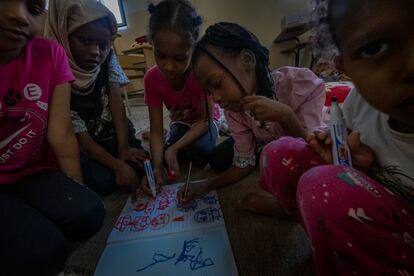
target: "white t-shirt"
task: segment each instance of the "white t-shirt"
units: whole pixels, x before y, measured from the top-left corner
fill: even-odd
[[[383,175],[378,175],[377,179],[385,186],[398,194],[414,207],[414,134],[401,133],[391,129],[388,123],[389,116],[377,110],[371,106],[360,96],[355,88],[349,95],[344,103],[343,110],[346,123],[348,128],[361,134],[361,142],[369,146],[374,150],[377,160],[383,171]]]

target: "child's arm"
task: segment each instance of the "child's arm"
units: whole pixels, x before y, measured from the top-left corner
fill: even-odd
[[[135,172],[133,168],[123,161],[119,159],[114,157],[110,154],[101,146],[95,142],[89,134],[89,133],[85,131],[77,134],[78,139],[82,150],[87,156],[96,161],[111,169],[116,175],[117,185],[122,186],[128,186],[132,187],[135,186],[137,181]]]
[[[118,144],[118,152],[120,160],[136,162],[141,161],[141,164],[147,157],[146,152],[142,149],[132,149],[129,147],[128,134],[128,123],[124,107],[121,96],[121,87],[118,83],[109,82],[109,107],[112,117],[116,132]]]
[[[156,108],[149,108],[150,126],[150,147],[152,160],[153,162],[154,174],[156,181],[157,186],[161,186],[162,182],[164,167],[163,163],[164,143],[164,139],[163,116],[163,111],[162,107]]]
[[[249,175],[255,168],[252,166],[248,166],[244,168],[240,168],[233,165],[222,173],[212,178],[205,181],[191,183],[188,187],[187,194],[184,198],[184,186],[178,191],[177,195],[177,199],[181,204],[185,205],[193,200],[201,197],[211,191],[229,185],[238,181]]]
[[[56,86],[50,103],[48,123],[47,138],[48,142],[53,150],[59,162],[62,171],[77,182],[82,182],[82,176],[79,157],[79,147],[72,126],[70,114],[70,99],[71,91],[69,82]]]
[[[202,111],[200,115],[200,119],[191,125],[191,127],[188,132],[175,143],[168,148],[165,153],[165,159],[168,165],[168,168],[170,171],[174,171],[175,175],[179,176],[179,165],[177,159],[177,155],[178,151],[184,148],[189,145],[193,142],[198,138],[208,131],[209,126],[206,120],[206,107],[202,102]],[[212,113],[213,113],[211,100],[208,100],[207,108],[211,111],[209,112],[210,116],[209,120],[212,121]]]
[[[304,126],[300,122],[298,118],[291,108],[287,105],[275,100],[267,98],[263,96],[245,96],[242,101],[244,110],[249,111],[256,121],[263,121],[278,122],[284,130],[285,135],[295,137],[306,138],[306,132]]]
[[[202,135],[208,130],[208,122],[205,121],[205,119],[201,119],[193,124],[187,133],[183,137],[173,144],[166,150],[165,155],[165,159],[168,165],[168,170],[173,171],[178,177],[179,173],[179,165],[177,159],[177,155],[178,151],[184,148],[190,144]]]

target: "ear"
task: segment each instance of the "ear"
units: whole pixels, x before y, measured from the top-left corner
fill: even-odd
[[[245,69],[250,70],[254,70],[256,66],[256,58],[254,54],[251,50],[247,49],[242,49],[241,53],[240,54],[242,62],[243,65]]]
[[[342,72],[346,73],[346,71],[344,67],[343,56],[341,55],[339,55],[335,57],[334,60],[335,67]]]

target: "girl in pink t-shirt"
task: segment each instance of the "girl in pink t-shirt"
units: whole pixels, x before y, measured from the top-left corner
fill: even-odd
[[[214,168],[217,162],[229,161],[221,174],[208,180],[192,184],[186,198],[182,198],[182,190],[178,195],[178,199],[184,204],[212,190],[238,181],[249,174],[256,167],[257,157],[264,145],[283,136],[290,136],[304,138],[309,131],[314,131],[322,127],[322,109],[324,102],[324,83],[308,69],[284,67],[271,72],[268,67],[268,50],[262,46],[254,35],[239,25],[231,23],[218,23],[208,28],[205,35],[197,45],[194,51],[193,57],[194,71],[203,88],[211,94],[215,102],[219,103],[225,110],[226,119],[234,142],[225,142],[225,146],[219,145],[209,164]],[[242,207],[247,208],[255,207],[259,211],[272,210],[273,198],[269,196],[261,196],[254,194],[249,196],[246,201],[242,203]],[[261,206],[254,206],[255,202]],[[250,199],[256,199],[252,203]]]
[[[157,65],[147,72],[144,79],[145,89],[145,99],[148,106],[150,118],[150,142],[152,159],[154,167],[154,172],[158,185],[162,183],[164,160],[168,167],[169,175],[172,179],[179,175],[179,162],[192,161],[194,165],[203,166],[207,163],[209,154],[215,146],[217,135],[217,127],[209,118],[212,113],[208,99],[196,79],[190,65],[194,44],[198,37],[201,20],[188,0],[164,0],[158,4],[149,6],[150,17],[149,28],[149,37],[153,43],[155,60]],[[169,134],[166,143],[166,150],[164,150],[163,119],[163,104],[169,110],[171,122]],[[146,191],[146,185],[142,186]]]
[[[0,231],[0,242],[1,270],[4,275],[55,275],[62,270],[70,248],[68,240],[82,240],[89,237],[98,230],[103,221],[105,211],[102,203],[97,195],[81,184],[82,180],[79,158],[79,150],[70,119],[70,82],[74,80],[65,52],[61,46],[49,40],[33,37],[36,31],[36,22],[43,11],[45,3],[41,0],[15,1],[0,1],[0,216],[2,224]]]

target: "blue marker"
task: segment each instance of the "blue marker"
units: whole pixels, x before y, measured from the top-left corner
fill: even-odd
[[[150,188],[152,193],[153,197],[156,197],[156,189],[155,178],[153,173],[152,164],[151,166],[151,161],[152,160],[148,159],[144,161],[144,166],[146,173],[149,185]]]
[[[332,96],[331,100],[330,117],[330,128],[332,140],[332,147],[333,163],[336,165],[341,165],[345,166],[352,167],[351,154],[347,142],[347,135],[348,137],[347,131],[343,117],[342,111],[338,104],[336,96]]]

